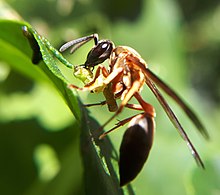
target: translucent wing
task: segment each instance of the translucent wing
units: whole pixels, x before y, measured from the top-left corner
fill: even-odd
[[[146,69],[145,71],[148,77],[150,78],[162,89],[183,109],[186,114],[195,125],[201,134],[207,139],[209,138],[209,137],[208,133],[206,129],[199,119],[196,115],[182,99],[176,94],[174,90],[173,90],[163,81],[154,74],[150,69]]]
[[[204,168],[204,165],[198,153],[187,135],[177,118],[171,109],[168,104],[159,91],[156,86],[150,79],[146,79],[146,82],[148,86],[154,94],[159,102],[161,104],[169,118],[180,134],[183,139],[187,142],[187,146],[188,146],[192,154],[198,165],[198,166],[202,166],[200,167]]]
[[[139,66],[144,74],[146,79],[146,83],[157,99],[165,111],[167,115],[171,121],[178,131],[182,138],[186,141],[187,145],[191,152],[198,165],[204,168],[204,165],[198,153],[187,135],[179,121],[174,113],[154,83],[155,82],[159,86],[169,95],[182,107],[182,106],[191,112],[195,115],[177,95],[172,89],[171,89],[147,68],[145,64],[141,62],[138,58],[131,56],[130,58],[135,64]]]

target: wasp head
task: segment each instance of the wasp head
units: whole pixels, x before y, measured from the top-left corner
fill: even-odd
[[[93,67],[103,62],[110,57],[111,54],[113,49],[113,43],[109,40],[101,40],[91,49],[87,56],[87,59],[84,65],[86,69],[87,68]]]

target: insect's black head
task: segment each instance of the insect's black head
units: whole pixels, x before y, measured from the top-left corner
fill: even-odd
[[[87,59],[84,65],[86,68],[93,67],[103,62],[110,57],[111,53],[113,49],[113,43],[109,40],[101,40],[91,49],[87,56]]]

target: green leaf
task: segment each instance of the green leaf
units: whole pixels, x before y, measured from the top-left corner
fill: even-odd
[[[0,23],[0,29],[5,29],[0,31],[0,46],[4,48],[4,52],[0,53],[0,60],[4,61],[12,66],[23,74],[38,81],[48,81],[48,78],[55,86],[62,96],[79,123],[81,134],[81,151],[84,169],[85,189],[86,194],[123,194],[126,190],[128,194],[135,194],[129,184],[128,187],[120,188],[117,173],[118,165],[117,163],[118,159],[117,154],[110,140],[106,138],[100,141],[96,133],[89,129],[97,129],[100,125],[94,120],[88,117],[87,113],[88,113],[87,109],[84,109],[77,96],[75,91],[68,88],[69,82],[58,67],[58,61],[46,42],[46,39],[37,33],[28,23],[21,22],[1,20]],[[33,65],[31,62],[31,56],[33,53],[27,39],[22,35],[22,27],[26,26],[30,34],[37,41],[31,44],[38,44],[42,57],[43,61],[37,65]],[[34,51],[34,55],[36,55],[38,51]],[[87,121],[90,121],[89,126],[87,125]],[[45,74],[41,74],[43,70]],[[44,77],[46,73],[47,77]]]

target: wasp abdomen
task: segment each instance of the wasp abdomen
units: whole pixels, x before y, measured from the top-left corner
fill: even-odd
[[[124,135],[122,141],[120,148],[119,172],[120,176],[120,186],[122,186],[128,183],[135,178],[142,168],[147,159],[153,142],[154,128],[154,120],[153,118],[146,115],[147,114],[143,114],[135,117],[130,121],[129,126]]]

